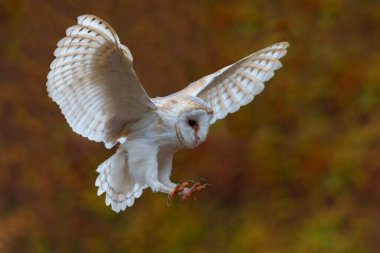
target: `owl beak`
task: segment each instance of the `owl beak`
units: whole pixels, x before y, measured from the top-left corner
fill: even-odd
[[[199,135],[195,135],[195,137],[196,145],[197,145],[201,144],[201,141],[199,137],[197,136]]]
[[[197,131],[198,133],[199,127],[199,125],[197,124],[192,127],[196,133]]]

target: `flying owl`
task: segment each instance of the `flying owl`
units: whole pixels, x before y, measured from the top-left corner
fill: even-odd
[[[66,36],[58,42],[54,60],[51,64],[47,84],[48,94],[59,106],[69,125],[75,132],[91,140],[104,143],[107,149],[119,145],[115,154],[101,164],[97,169],[98,175],[95,184],[98,188],[98,195],[105,193],[105,201],[115,212],[119,212],[133,205],[134,201],[141,196],[143,190],[149,187],[152,191],[168,194],[170,199],[180,195],[184,199],[192,197],[194,192],[204,188],[206,184],[188,181],[179,185],[170,181],[173,154],[184,148],[195,148],[205,141],[210,125],[229,114],[238,111],[240,107],[249,103],[264,89],[264,83],[274,76],[274,71],[282,66],[279,59],[287,53],[288,42],[276,43],[244,58],[233,64],[190,84],[182,90],[165,97],[150,98],[139,81],[133,68],[133,58],[129,49],[121,43],[115,31],[108,23],[93,15],[83,15],[78,17],[78,24],[66,29]]]

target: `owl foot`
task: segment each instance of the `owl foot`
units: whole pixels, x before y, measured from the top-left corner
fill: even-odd
[[[169,205],[172,200],[179,195],[182,195],[182,201],[186,201],[187,199],[191,199],[196,202],[197,201],[194,194],[196,192],[204,189],[208,186],[210,186],[210,184],[198,182],[194,182],[193,180],[190,180],[178,185],[169,193],[167,201],[167,205]],[[190,183],[194,184],[190,187]]]
[[[202,183],[198,181],[193,184],[191,188],[188,188],[183,191],[182,192],[182,200],[185,201],[190,198],[194,201],[196,202],[197,201],[194,194],[195,192],[200,191],[204,189],[208,186],[210,186],[210,184],[204,183]]]
[[[177,196],[190,186],[190,183],[194,181],[191,180],[189,180],[181,184],[176,185],[174,189],[168,194],[167,203],[168,207],[170,203],[176,196]]]

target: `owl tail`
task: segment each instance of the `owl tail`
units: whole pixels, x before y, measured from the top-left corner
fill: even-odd
[[[107,206],[111,205],[112,209],[116,212],[120,212],[133,205],[135,200],[141,196],[143,190],[147,186],[143,186],[134,181],[130,175],[127,160],[128,159],[126,150],[118,150],[115,154],[101,164],[97,169],[99,175],[96,180],[95,184],[98,188],[98,196],[106,192],[106,197],[105,201]]]

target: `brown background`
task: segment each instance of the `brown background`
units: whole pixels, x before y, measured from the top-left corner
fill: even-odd
[[[0,252],[266,252],[312,253],[317,252],[380,252],[380,42],[380,1],[329,0],[283,1],[181,1],[175,0],[153,1],[89,1],[1,0],[0,6]],[[56,42],[63,37],[66,28],[75,24],[77,16],[86,13],[97,15],[109,22],[134,55],[136,71],[150,96],[163,96],[180,89],[189,83],[272,43],[284,40],[290,41],[289,53],[283,60],[284,65],[252,104],[212,126],[207,142],[197,149],[182,151],[175,156],[173,178],[177,182],[184,179],[204,177],[214,186],[199,195],[198,203],[175,204],[166,207],[166,196],[146,191],[133,207],[117,215],[104,205],[104,197],[96,197],[95,168],[113,152],[72,132],[56,105],[48,98],[45,85]]]

